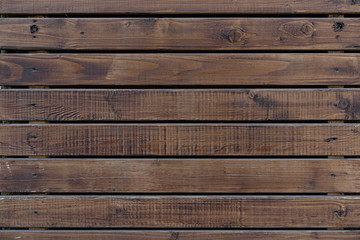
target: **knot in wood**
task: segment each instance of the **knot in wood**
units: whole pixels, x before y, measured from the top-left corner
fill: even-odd
[[[343,31],[343,30],[345,26],[346,25],[342,22],[336,22],[333,24],[333,28],[334,32],[339,32]]]
[[[349,211],[350,210],[346,208],[344,209],[335,210],[334,213],[337,217],[347,217]]]
[[[308,36],[312,36],[312,35],[314,31],[314,29],[312,25],[308,23],[304,23],[306,24],[303,24],[300,30],[304,35]]]
[[[313,23],[306,21],[290,21],[292,22],[287,22],[281,25],[279,29],[280,31],[297,38],[303,38],[312,37],[315,31],[315,29],[313,25]]]
[[[244,35],[242,31],[235,29],[230,31],[229,30],[228,37],[228,41],[231,43],[239,42],[243,37],[243,35]]]
[[[350,105],[350,103],[348,99],[341,98],[336,106],[341,109],[347,109]]]
[[[258,97],[258,95],[253,91],[249,91],[248,94],[249,98],[252,99],[256,100]]]
[[[30,28],[30,32],[33,34],[38,32],[39,31],[39,27],[36,25],[32,25]]]

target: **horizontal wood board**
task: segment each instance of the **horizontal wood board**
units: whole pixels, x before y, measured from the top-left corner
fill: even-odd
[[[48,159],[36,158],[5,158],[0,160],[0,192],[11,192],[86,193],[90,192],[97,193],[307,193],[360,193],[360,159],[232,159],[170,159],[166,158],[134,159],[104,159],[52,158]]]
[[[254,13],[261,14],[302,13],[321,13],[325,14],[332,13],[360,13],[360,3],[356,0],[334,1],[324,1],[318,0],[314,1],[308,0],[296,1],[298,0],[240,0],[236,1],[226,0],[185,0],[181,1],[171,0],[106,0],[99,1],[95,0],[78,0],[74,1],[68,0],[1,0],[0,13],[7,14],[52,14],[71,13],[94,14],[114,13],[128,14],[135,13],[158,14],[188,14],[186,13],[197,14],[203,13],[212,14],[226,13],[239,14],[250,14]]]
[[[250,85],[262,87],[267,86],[314,86],[343,85],[356,86],[360,84],[360,54],[354,53],[338,54],[317,53],[313,54],[287,53],[274,54],[266,53],[207,53],[199,54],[189,53],[167,54],[163,53],[159,54],[142,53],[118,54],[19,54],[0,54],[0,85],[19,87],[24,86],[123,86],[143,86],[156,88],[158,86],[196,86],[200,87],[215,86],[246,86]]]
[[[229,240],[247,240],[251,239],[260,240],[277,240],[281,239],[286,240],[338,240],[353,240],[359,238],[360,232],[353,230],[341,231],[337,230],[325,231],[298,231],[294,230],[290,231],[255,231],[223,230],[217,230],[213,231],[209,230],[188,231],[178,230],[158,231],[160,230],[112,230],[101,231],[97,230],[79,231],[59,230],[51,230],[11,231],[8,230],[4,231],[0,231],[0,237],[1,237],[7,240],[14,240],[18,239],[27,240],[66,240],[70,238],[75,238],[78,240],[96,240],[100,239],[123,240],[167,240],[171,239],[186,240],[202,240],[206,239]]]
[[[70,124],[66,125],[56,124],[2,124],[0,128],[0,155],[9,156],[37,156],[42,155],[51,156],[330,156],[360,156],[360,143],[359,124]]]
[[[40,18],[36,19],[18,18],[3,18],[0,23],[0,48],[7,50],[148,50],[166,50],[170,51],[179,50],[237,50],[305,50],[309,51],[320,50],[359,50],[360,46],[360,18],[331,19],[319,18]]]
[[[332,227],[353,228],[359,227],[360,217],[360,196],[216,196],[210,196],[203,195],[199,196],[1,196],[0,201],[0,215],[5,217],[0,219],[0,225],[6,227],[10,226],[15,227],[81,228],[225,228],[328,228]]]
[[[33,90],[6,90],[0,91],[0,120],[31,121],[35,120],[46,121],[267,121],[271,120],[278,121],[344,120],[360,120],[360,89],[307,89],[303,90],[295,89],[193,89],[123,90]]]

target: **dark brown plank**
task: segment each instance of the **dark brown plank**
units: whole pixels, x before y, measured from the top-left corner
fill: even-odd
[[[337,1],[305,0],[300,1],[294,0],[241,0],[237,1],[225,0],[184,0],[180,1],[170,0],[104,0],[100,1],[96,0],[78,0],[74,1],[68,0],[1,0],[0,13],[16,14],[21,13],[28,13],[32,14],[37,13],[49,14],[54,13],[95,13],[99,14],[104,13],[157,13],[157,14],[180,13],[272,13],[360,13],[359,1],[355,0]]]
[[[0,238],[4,240],[50,240],[66,240],[70,239],[83,240],[97,240],[101,239],[122,240],[190,240],[202,240],[206,239],[227,240],[282,240],[348,240],[355,240],[360,238],[360,231],[351,230],[343,231],[288,231],[256,231],[222,230],[214,231],[208,230],[191,231],[173,230],[166,231],[152,230],[142,230],[138,231],[126,230],[121,231],[121,230],[114,231],[110,230],[101,231],[95,230],[91,231],[60,230],[62,231],[53,230],[43,231],[45,230],[29,231],[24,230],[20,231],[13,230],[13,231],[6,230],[4,231],[0,231]]]
[[[176,120],[203,121],[253,121],[276,120],[360,120],[360,91],[349,89],[317,89],[295,90],[288,89],[278,90],[269,89],[255,90],[198,90],[180,90],[4,90],[0,91],[0,120],[15,120],[30,121],[35,120],[58,121],[141,121]]]
[[[1,20],[0,31],[1,49],[13,49],[34,50],[39,49],[66,50],[135,50],[259,50],[358,50],[360,45],[360,18],[333,19],[319,18],[41,18],[37,19],[17,18],[6,18]]]
[[[360,193],[360,159],[354,159],[62,159],[32,159],[5,158],[0,160],[0,192],[70,192],[130,193],[261,193]]]
[[[327,228],[333,227],[354,228],[359,226],[360,218],[360,196],[216,196],[209,196],[204,195],[200,196],[1,196],[0,201],[0,225],[4,227],[21,227],[82,228],[197,228]]]
[[[214,86],[275,85],[294,85],[298,86],[309,85],[360,85],[360,54],[259,54],[148,54],[137,54],[0,54],[0,85],[19,86],[39,85],[62,86],[70,85],[75,86],[101,86],[106,85],[129,86],[142,86],[147,85],[156,86],[183,85]]]
[[[40,155],[51,156],[168,156],[264,156],[295,156],[360,156],[360,143],[359,124],[106,124],[70,124],[66,125],[56,124],[2,124],[0,128],[0,155],[9,156],[36,156]]]

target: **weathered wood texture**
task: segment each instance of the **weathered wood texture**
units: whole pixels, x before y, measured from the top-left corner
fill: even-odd
[[[0,190],[18,195],[0,195],[0,228],[20,228],[16,231],[0,231],[0,239],[56,239],[117,239],[168,239],[172,240],[203,239],[297,239],[360,239],[360,231],[328,231],[319,229],[360,228],[360,157],[360,123],[319,124],[313,121],[329,121],[360,120],[360,90],[355,88],[321,89],[316,86],[335,86],[358,87],[360,83],[360,25],[360,0],[144,0],[0,0],[0,14],[7,14],[0,22],[0,49],[10,54],[0,54],[0,85],[23,88],[0,91],[0,121],[11,121],[0,125]],[[23,89],[38,87],[82,87],[82,89]],[[316,195],[330,192],[353,194],[340,196]],[[325,18],[321,14],[332,14],[333,18]],[[19,230],[25,228],[44,230],[38,231]],[[347,53],[325,54],[326,51]],[[282,88],[258,89],[265,86]],[[299,90],[291,87],[312,87]],[[350,14],[341,19],[339,14]],[[122,89],[106,89],[114,86]]]
[[[340,1],[304,0],[300,1],[294,0],[241,0],[237,1],[225,0],[184,0],[182,1],[170,0],[104,0],[100,1],[96,0],[78,0],[74,1],[68,0],[1,0],[0,13],[7,14],[40,14],[63,13],[85,13],[89,14],[116,13],[137,13],[164,14],[175,13],[175,14],[194,13],[255,13],[259,14],[266,13],[360,13],[360,3],[356,0],[350,0]]]
[[[360,18],[331,19],[306,18],[44,18],[40,19],[10,18],[1,19],[0,32],[0,48],[5,49],[18,49],[31,50],[42,49],[65,50],[146,50],[358,50],[360,46]]]
[[[213,239],[222,240],[297,240],[355,240],[360,238],[360,231],[351,230],[343,231],[298,231],[294,230],[290,231],[258,231],[222,230],[213,231],[209,230],[189,231],[170,230],[166,231],[152,230],[145,230],[133,231],[135,230],[100,231],[96,230],[90,231],[61,230],[35,231],[12,231],[7,230],[3,231],[0,231],[0,238],[4,240],[50,240],[66,240],[70,239],[83,240],[97,240],[101,239],[122,240],[195,240]]]
[[[5,217],[0,218],[0,225],[6,227],[92,228],[176,228],[311,228],[328,228],[333,227],[358,228],[360,220],[360,196],[279,196],[209,196],[204,195],[200,196],[4,196],[0,198],[0,215]]]
[[[8,159],[0,159],[0,192],[59,192],[128,193],[329,193],[360,193],[360,159],[354,159],[62,159],[20,159],[16,158]]]
[[[252,89],[238,90],[227,89],[223,90],[200,90],[183,89],[179,90],[6,90],[0,91],[0,120],[20,120],[73,121],[158,121],[174,120],[205,121],[253,121],[276,120],[360,120],[360,90],[350,89],[315,89],[297,90],[287,89],[278,90],[266,89],[256,90]]]
[[[2,124],[0,128],[0,155],[9,156],[35,156],[40,155],[51,156],[142,156],[263,156],[261,155],[272,156],[276,155],[283,156],[360,156],[360,143],[359,124],[105,124],[70,124],[66,125],[56,124]]]
[[[139,54],[134,53],[130,54],[0,54],[0,85],[17,86],[42,85],[51,86],[100,86],[104,85],[129,86],[193,86],[212,86],[277,85],[292,85],[296,86],[313,85],[360,85],[360,54],[289,54],[285,53],[281,54],[229,54]]]

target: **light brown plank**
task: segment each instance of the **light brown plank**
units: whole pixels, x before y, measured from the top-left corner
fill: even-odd
[[[0,31],[0,47],[5,50],[10,49],[37,50],[41,49],[54,50],[139,50],[295,50],[355,50],[360,48],[360,18],[331,19],[311,18],[41,18],[37,19],[17,18],[6,18],[1,20]]]
[[[4,240],[50,240],[66,240],[70,239],[83,240],[97,240],[101,239],[122,240],[189,240],[202,240],[206,239],[227,240],[282,240],[337,240],[355,240],[360,238],[360,231],[351,230],[343,231],[298,231],[294,230],[290,231],[252,231],[222,230],[212,231],[202,230],[194,231],[170,230],[166,231],[152,230],[142,230],[138,231],[126,230],[121,231],[121,230],[114,231],[110,230],[98,231],[99,230],[79,231],[63,230],[59,231],[55,230],[41,231],[11,231],[8,230],[4,231],[0,231],[0,238]]]
[[[226,89],[222,90],[193,90],[189,89],[173,90],[33,90],[0,90],[0,120],[9,120],[32,121],[36,120],[55,121],[162,121],[166,120],[191,121],[254,121],[277,120],[360,120],[360,91],[351,89],[311,89],[301,90],[283,89],[277,90],[269,89],[253,90],[255,89],[235,90]]]
[[[5,158],[0,160],[0,192],[59,192],[74,193],[82,192],[111,193],[209,193],[334,193],[360,193],[360,159],[354,159],[62,159],[32,159]]]
[[[0,225],[6,227],[16,227],[87,228],[183,228],[293,228],[359,227],[360,219],[360,196],[229,196],[207,196],[200,196],[1,196],[0,201],[0,215],[5,217],[0,219]]]
[[[0,54],[0,84],[11,86],[27,86],[31,85],[60,86],[70,85],[75,86],[101,86],[105,85],[128,86],[171,86],[175,85],[218,86],[271,85],[275,86],[282,85],[293,85],[297,86],[310,85],[360,85],[360,54],[289,54],[285,53],[281,54],[176,54],[135,54]]]
[[[359,124],[106,124],[70,124],[66,125],[56,124],[2,124],[0,128],[0,155],[9,156],[137,156],[261,156],[360,156],[360,143]]]
[[[180,1],[172,0],[104,0],[100,1],[96,0],[78,0],[74,1],[68,0],[1,0],[0,13],[16,14],[21,13],[40,14],[63,13],[95,13],[99,14],[106,13],[159,13],[157,14],[179,13],[271,13],[360,13],[360,6],[357,0],[336,1],[306,0],[299,1],[293,0],[241,0],[237,1],[225,0],[184,0]]]

